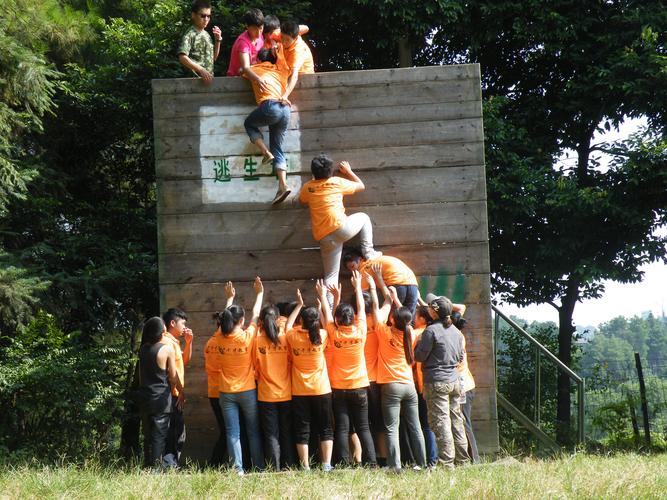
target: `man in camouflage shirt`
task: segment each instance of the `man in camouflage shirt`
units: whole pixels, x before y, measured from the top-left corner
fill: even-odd
[[[216,25],[212,30],[215,40],[215,46],[210,36],[205,30],[211,18],[211,7],[209,1],[195,0],[192,5],[191,14],[193,24],[183,37],[178,50],[179,60],[182,65],[191,70],[198,76],[202,78],[205,84],[209,84],[213,81],[214,63],[220,53],[221,31]]]

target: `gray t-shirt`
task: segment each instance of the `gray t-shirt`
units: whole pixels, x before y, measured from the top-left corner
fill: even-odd
[[[415,360],[422,362],[422,372],[425,383],[437,382],[450,383],[456,382],[460,376],[456,366],[464,359],[463,335],[454,325],[445,328],[442,323],[438,322],[427,327],[424,331],[414,350]]]

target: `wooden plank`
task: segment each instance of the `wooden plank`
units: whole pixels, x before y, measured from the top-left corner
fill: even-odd
[[[306,250],[282,250],[233,252],[189,253],[160,254],[160,284],[215,283],[227,280],[246,280],[251,276],[260,276],[267,280],[307,279],[322,274],[322,265],[318,249]],[[384,253],[401,259],[410,267],[416,269],[423,275],[436,275],[447,269],[450,273],[473,274],[489,273],[488,247],[486,241],[467,244],[405,245],[380,248]],[[348,275],[347,271],[341,267],[341,274],[347,279]]]
[[[355,71],[320,72],[310,75],[300,75],[296,89],[313,88],[320,88],[344,86],[359,86],[380,83],[384,84],[415,83],[436,80],[480,79],[480,69],[478,64],[465,64],[461,65],[436,66],[412,68],[401,68]],[[165,94],[223,93],[242,91],[248,87],[248,82],[242,77],[217,77],[211,85],[204,85],[199,78],[159,79],[152,80],[152,91],[154,95]]]
[[[186,214],[180,215],[160,215],[158,235],[160,253],[235,251],[254,251],[258,250],[311,248],[317,246],[312,236],[308,211],[304,209],[287,209],[271,211]],[[375,230],[374,243],[379,246],[410,244],[416,242],[423,244],[449,242],[488,241],[486,203],[481,202],[431,203],[407,205],[358,207],[347,212],[364,211],[372,219]]]
[[[291,113],[289,130],[314,128],[399,123],[409,121],[445,120],[482,117],[481,101],[467,101],[465,102],[425,104],[369,108],[328,110],[325,114],[318,111],[295,111]],[[191,116],[179,118],[159,119],[154,121],[156,137],[188,136],[193,135],[211,135],[237,133],[245,134],[244,121],[247,115],[254,110],[256,106],[252,105],[236,115],[228,115],[223,107],[217,108],[210,114],[203,116]],[[219,110],[223,114],[218,114],[215,110]]]
[[[327,152],[336,162],[346,158],[356,171],[380,169],[411,168],[432,168],[453,166],[484,165],[484,147],[483,142],[479,141],[410,146],[370,147],[354,149],[347,149],[343,146],[339,149],[331,149]],[[213,172],[211,168],[202,168],[202,163],[211,164],[222,157],[213,157],[201,158],[192,157],[186,158],[156,160],[156,173],[158,178],[173,179],[202,179],[202,169],[206,172]],[[322,151],[321,150],[304,150],[300,152],[301,162],[297,164],[299,170],[305,173],[310,173],[310,160]]]
[[[299,153],[303,150],[312,150],[327,151],[331,149],[351,149],[368,147],[370,141],[374,147],[393,146],[413,146],[425,144],[440,144],[450,142],[479,142],[483,140],[483,129],[481,120],[477,119],[449,120],[410,122],[379,125],[321,128],[287,132],[283,146],[284,153]],[[155,138],[155,160],[174,158],[209,157],[213,156],[220,157],[252,155],[258,155],[257,147],[250,143],[248,137],[245,133],[212,135],[204,136],[194,135],[188,136]]]
[[[379,82],[373,85],[356,87],[337,86],[326,88],[304,88],[294,92],[290,99],[294,110],[317,110],[321,111],[345,108],[370,108],[386,106],[408,105],[481,100],[481,91],[478,80],[429,81],[416,85],[412,83],[399,83],[391,85]],[[196,117],[213,113],[218,114],[227,113],[231,115],[243,114],[248,107],[254,104],[254,97],[248,83],[248,87],[246,91],[215,94],[157,94],[153,96],[153,110],[154,118],[162,119],[167,118],[192,116]]]
[[[363,181],[369,188],[355,195],[348,206],[366,205],[407,204],[418,203],[424,200],[438,200],[452,202],[482,200],[486,199],[485,184],[485,167],[479,166],[434,168],[427,171],[401,170],[389,170],[366,172],[362,175]],[[219,189],[220,200],[224,200],[225,189],[235,189],[238,182],[218,183],[210,179],[202,180],[158,180],[158,213],[166,214],[243,211],[256,207],[256,202],[249,206],[243,203],[218,202],[204,204],[201,196],[192,195],[201,191],[203,182],[207,183],[208,190]],[[297,174],[299,186],[310,180],[311,174]],[[269,189],[269,197],[275,192],[276,184],[272,177]],[[248,192],[246,196],[251,197],[253,193]],[[290,185],[293,179],[290,173]]]
[[[169,307],[178,307],[188,311],[214,311],[224,308],[225,301],[223,289],[224,282],[216,283],[167,284],[159,286],[164,305],[169,303]],[[272,281],[266,280],[265,285],[265,302],[277,302],[288,300],[293,297],[296,289],[301,289],[305,300],[309,303],[315,304],[314,280]],[[487,274],[471,274],[464,276],[466,284],[465,304],[488,304],[490,300],[490,293]],[[254,298],[250,282],[238,282],[237,291],[238,303],[247,305],[246,310],[250,312],[251,302]],[[344,292],[344,296],[348,296],[349,292]]]

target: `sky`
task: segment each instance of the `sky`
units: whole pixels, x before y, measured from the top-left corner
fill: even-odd
[[[640,268],[645,272],[643,282],[631,284],[623,284],[611,281],[605,281],[605,292],[601,298],[586,300],[576,304],[573,317],[576,326],[596,326],[619,316],[629,317],[651,311],[655,315],[667,314],[667,264],[659,262],[645,265]],[[533,305],[522,308],[506,303],[502,303],[497,306],[506,314],[515,315],[528,321],[551,321],[558,322],[557,311],[550,305]],[[618,130],[613,130],[597,137],[595,141],[605,141],[609,142],[625,138],[647,123],[643,120],[626,120]],[[563,163],[570,165],[575,154],[571,153],[563,158]],[[667,228],[663,227],[658,233],[667,235]]]

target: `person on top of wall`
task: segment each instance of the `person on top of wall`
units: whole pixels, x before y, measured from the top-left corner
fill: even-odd
[[[191,10],[192,25],[182,37],[178,50],[179,63],[190,70],[206,84],[212,83],[214,75],[214,61],[219,57],[221,40],[221,29],[215,25],[212,30],[215,39],[215,43],[211,40],[211,36],[205,30],[211,18],[211,5],[209,1],[196,0],[192,3]]]
[[[279,19],[273,15],[267,15],[264,19],[264,27],[263,31],[264,41],[264,48],[275,48],[282,42],[281,33],[281,27]],[[306,25],[299,25],[299,35],[303,35],[309,32],[309,27]]]
[[[250,65],[257,63],[257,55],[264,45],[264,39],[262,35],[264,24],[264,17],[262,13],[259,9],[250,9],[243,15],[243,21],[247,29],[238,36],[232,47],[230,57],[227,76],[241,76],[242,72],[249,79],[257,84],[264,92],[266,89],[266,85],[262,78],[254,73]]]
[[[258,63],[252,66],[255,75],[260,75],[265,83],[265,88],[261,87],[256,81],[251,79],[252,86],[258,107],[249,114],[244,123],[245,128],[251,142],[258,146],[263,156],[263,164],[271,163],[278,177],[279,187],[272,203],[277,204],[285,200],[290,193],[286,181],[287,164],[282,148],[290,118],[290,109],[291,103],[282,96],[287,83],[287,70],[284,60],[276,49],[260,49],[258,56]],[[264,142],[260,127],[269,126],[269,149]],[[248,77],[249,73],[244,71],[243,76]]]
[[[182,386],[185,386],[184,374],[185,368],[189,363],[192,355],[193,333],[191,329],[186,326],[187,314],[182,310],[175,308],[169,308],[162,317],[166,327],[166,331],[162,338],[161,342],[172,346],[174,350],[176,367]],[[186,437],[186,430],[182,406],[176,406],[176,399],[179,395],[177,387],[172,387],[172,393],[174,397],[169,429],[165,460],[173,462],[177,466],[180,462],[180,458]],[[185,349],[181,349],[181,338],[185,339]]]
[[[296,85],[300,75],[307,74],[311,74],[315,72],[313,59],[311,50],[303,40],[300,35],[300,26],[296,21],[291,20],[281,23],[281,39],[286,61],[290,71],[287,87],[282,97],[288,99]]]
[[[458,368],[464,357],[463,336],[453,324],[451,317],[453,306],[451,301],[445,297],[436,297],[428,295],[428,312],[433,322],[425,328],[415,348],[415,359],[421,362],[424,384],[424,398],[427,404],[428,421],[436,437],[439,460],[446,468],[453,468],[455,464],[464,465],[470,462],[467,442],[460,405],[460,399],[463,391]]]
[[[359,234],[362,254],[369,261],[383,254],[373,249],[373,231],[371,221],[368,215],[361,212],[346,216],[343,197],[365,190],[365,186],[347,161],[339,162],[339,175],[334,177],[334,164],[329,156],[322,154],[312,159],[311,166],[312,178],[302,186],[299,196],[300,203],[308,205],[310,214],[313,238],[319,243],[324,270],[324,280],[326,287],[338,285],[342,249],[344,243]]]
[[[387,286],[392,286],[396,289],[399,301],[409,309],[414,318],[416,306],[417,306],[419,294],[417,278],[412,270],[400,259],[386,255],[381,255],[371,259],[364,259],[362,252],[358,249],[353,247],[349,247],[343,250],[342,264],[351,272],[357,270],[363,274],[370,271],[372,265],[378,263],[382,265],[382,276],[384,281]],[[364,283],[364,290],[369,287]]]
[[[176,465],[173,460],[164,460],[167,443],[170,419],[170,415],[174,407],[182,408],[184,401],[184,389],[177,371],[175,351],[173,345],[161,342],[162,338],[166,331],[164,321],[159,317],[153,317],[145,322],[142,332],[142,343],[139,353],[139,361],[141,409],[143,424],[145,466],[172,467]],[[178,393],[178,398],[172,398],[172,388]]]

